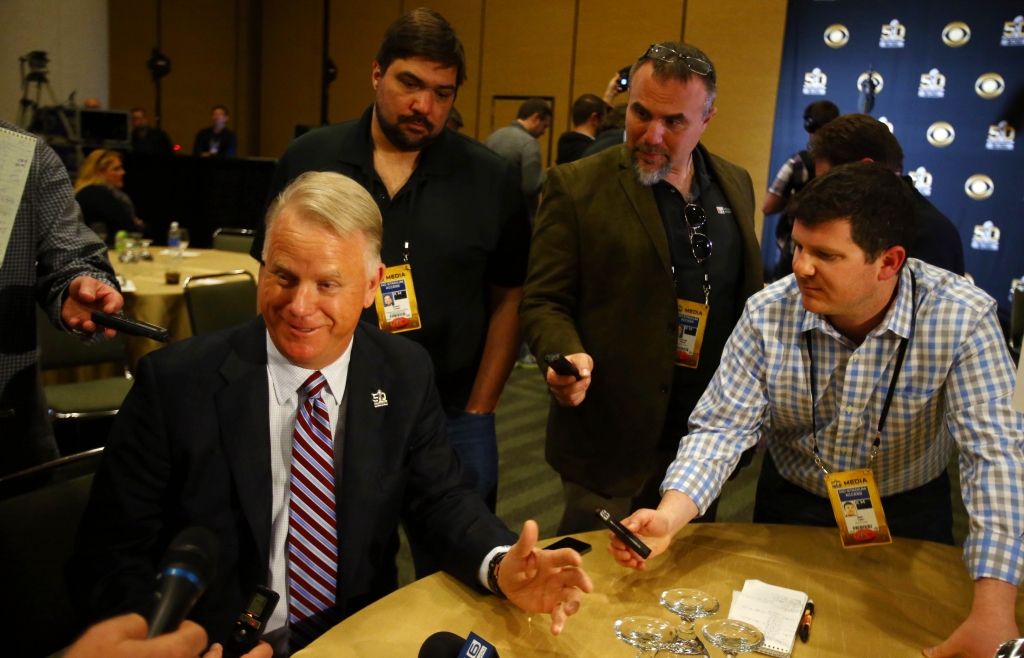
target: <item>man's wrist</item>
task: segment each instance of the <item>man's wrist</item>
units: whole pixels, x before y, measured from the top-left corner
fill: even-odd
[[[499,581],[500,565],[508,553],[507,550],[495,554],[491,559],[488,565],[487,576],[487,586],[498,598],[506,599],[507,597],[500,587]]]
[[[674,536],[678,531],[699,514],[699,508],[689,495],[677,490],[670,490],[665,492],[657,511],[666,515],[668,522],[670,536]]]

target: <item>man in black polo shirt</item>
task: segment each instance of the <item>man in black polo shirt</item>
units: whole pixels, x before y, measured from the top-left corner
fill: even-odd
[[[550,171],[536,223],[522,315],[527,341],[536,356],[559,352],[576,365],[583,378],[579,381],[547,371],[547,381],[554,397],[548,420],[546,457],[563,479],[566,508],[558,534],[569,534],[599,527],[593,508],[602,506],[619,519],[649,500],[660,501],[659,486],[686,430],[688,417],[717,368],[723,348],[749,296],[764,287],[760,248],[753,228],[754,196],[750,177],[744,169],[708,152],[698,140],[715,113],[716,71],[706,55],[688,43],[668,42],[651,46],[631,69],[625,143]],[[703,519],[714,519],[714,507],[709,507]]]
[[[459,87],[467,75],[463,46],[448,21],[431,10],[414,10],[390,25],[372,68],[376,100],[360,119],[313,131],[295,140],[278,163],[268,198],[273,199],[290,181],[306,171],[337,171],[361,183],[377,201],[384,219],[382,258],[391,273],[409,264],[412,282],[396,294],[391,287],[378,294],[378,308],[368,308],[362,318],[424,345],[433,360],[438,388],[448,420],[448,434],[469,475],[493,511],[497,486],[497,451],[493,412],[518,353],[521,338],[518,316],[530,239],[528,218],[519,188],[518,174],[499,156],[470,138],[444,128]],[[259,228],[251,253],[258,260],[262,250],[263,226]],[[414,296],[416,311],[407,318],[397,311],[409,307]],[[385,309],[383,295],[389,293],[392,303]]]

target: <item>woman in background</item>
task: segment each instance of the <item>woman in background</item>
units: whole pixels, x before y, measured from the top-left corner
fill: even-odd
[[[95,225],[101,223],[106,227],[105,241],[108,246],[113,246],[118,231],[141,232],[145,230],[145,223],[135,216],[134,206],[127,194],[122,191],[125,171],[123,167],[120,154],[114,150],[96,149],[89,154],[81,168],[74,187],[75,197],[81,208],[85,224],[96,231]]]

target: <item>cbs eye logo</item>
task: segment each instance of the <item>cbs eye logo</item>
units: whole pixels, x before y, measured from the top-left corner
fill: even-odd
[[[970,40],[971,34],[969,26],[965,23],[957,21],[949,23],[942,31],[942,40],[947,46],[956,48],[965,45]]]
[[[825,29],[824,36],[824,41],[830,48],[837,49],[843,47],[848,43],[850,36],[849,30],[843,24],[832,24]]]
[[[996,73],[985,73],[978,78],[975,83],[975,90],[978,95],[985,99],[992,99],[997,97],[1002,94],[1005,89],[1005,83],[1002,77]]]
[[[989,176],[982,174],[975,174],[967,179],[965,186],[965,191],[970,198],[977,200],[983,200],[991,197],[994,191],[994,184],[992,180]]]
[[[928,127],[927,134],[927,140],[933,146],[942,148],[952,144],[955,138],[955,131],[951,124],[944,122],[935,122]]]

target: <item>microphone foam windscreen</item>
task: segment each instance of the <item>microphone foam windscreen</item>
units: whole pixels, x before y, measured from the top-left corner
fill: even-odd
[[[441,631],[429,636],[424,642],[418,654],[418,658],[457,658],[466,641],[465,639],[453,633],[445,631]]]

